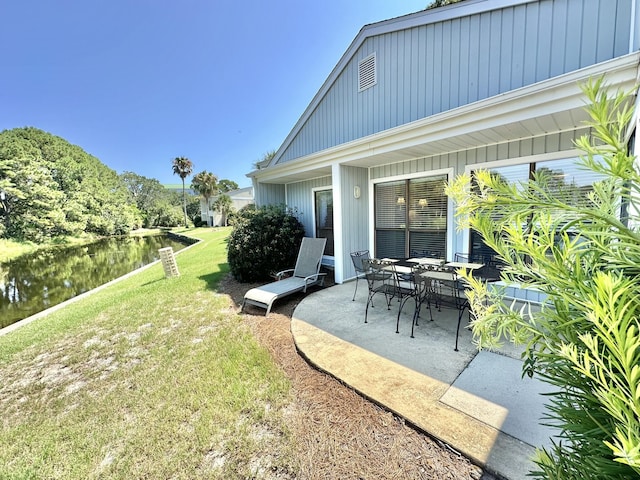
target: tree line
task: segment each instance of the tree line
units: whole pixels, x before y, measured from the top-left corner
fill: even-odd
[[[199,196],[182,194],[167,189],[157,180],[129,172],[119,174],[105,165],[100,160],[62,138],[32,127],[0,131],[0,237],[37,242],[61,236],[81,236],[85,234],[104,236],[125,234],[134,229],[142,227],[177,226],[187,215],[192,223],[199,223],[200,209]],[[193,188],[207,199],[225,189],[238,188],[234,181],[217,179],[212,173],[213,190],[201,191],[195,176]]]

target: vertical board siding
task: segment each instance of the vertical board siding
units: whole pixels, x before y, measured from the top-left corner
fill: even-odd
[[[369,244],[368,237],[369,233],[368,220],[368,169],[356,167],[341,166],[342,218],[343,263],[344,267],[343,278],[348,279],[356,276],[350,256],[351,252],[367,249]],[[357,185],[361,190],[361,195],[359,199],[355,199],[353,195],[353,188]]]
[[[365,39],[280,157],[279,162],[284,162],[454,108],[617,57],[628,53],[631,28],[632,0],[541,0],[459,18],[382,34]],[[360,92],[356,91],[358,62],[373,53],[377,56],[377,85]]]
[[[552,134],[542,137],[529,138],[502,144],[479,147],[473,149],[395,163],[372,167],[369,172],[371,180],[377,180],[386,178],[406,175],[419,172],[426,172],[454,167],[454,175],[463,174],[465,166],[499,160],[515,159],[540,154],[551,153],[575,149],[574,141],[589,132],[589,128],[581,128],[573,131]]]
[[[500,160],[514,159],[539,154],[551,153],[563,151],[570,151],[574,149],[574,141],[589,132],[589,128],[581,128],[570,132],[564,132],[560,134],[553,134],[543,137],[530,138],[497,145],[489,145],[468,150],[380,166],[371,168],[369,174],[371,180],[382,180],[386,178],[406,175],[409,173],[426,172],[448,168],[454,168],[454,177],[465,172],[465,166]],[[451,252],[463,251],[465,247],[462,232],[455,232]]]
[[[274,205],[285,204],[285,185],[273,184],[259,183],[255,191],[255,201],[257,206]]]
[[[287,206],[295,210],[298,218],[305,228],[305,235],[313,238],[315,229],[314,220],[313,189],[321,187],[330,187],[332,183],[330,176],[313,179],[308,181],[293,183],[287,185]]]
[[[631,51],[640,51],[640,8],[636,7],[634,13],[630,6],[627,18],[631,19],[631,23],[634,34],[632,38],[633,42],[629,41]],[[624,47],[625,36],[623,34],[626,28],[624,25],[625,21],[624,15],[619,15],[618,17],[620,20],[619,25],[620,29],[616,32],[620,34],[616,37],[616,49]],[[632,13],[636,14],[632,17]]]

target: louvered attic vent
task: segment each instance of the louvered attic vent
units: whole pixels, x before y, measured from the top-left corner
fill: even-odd
[[[377,83],[376,66],[376,55],[377,54],[373,53],[359,62],[358,67],[358,92],[360,92],[375,85]]]

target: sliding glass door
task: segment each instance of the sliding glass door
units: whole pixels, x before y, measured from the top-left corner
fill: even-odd
[[[379,258],[405,258],[415,256],[441,258],[446,258],[447,220],[447,198],[443,191],[447,179],[446,175],[441,175],[379,183],[375,185],[375,255]]]

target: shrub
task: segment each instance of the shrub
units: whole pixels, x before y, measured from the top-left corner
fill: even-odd
[[[288,210],[283,206],[268,206],[253,210],[246,209],[237,217],[237,221],[229,238],[228,255],[228,261],[231,272],[238,281],[243,282],[263,281],[271,279],[274,273],[294,266],[296,260],[299,247],[304,236],[304,227],[296,217],[294,212]]]
[[[540,450],[535,460],[539,468],[534,477],[558,480],[640,478],[640,233],[637,228],[640,174],[627,147],[627,126],[632,116],[633,100],[622,92],[611,98],[599,79],[583,87],[589,101],[591,136],[584,136],[575,144],[586,153],[581,158],[582,167],[599,173],[604,179],[595,183],[588,197],[579,202],[553,188],[548,177],[536,174],[529,182],[513,185],[488,172],[477,172],[475,178],[477,188],[470,192],[468,176],[462,176],[446,192],[455,198],[463,223],[479,232],[488,246],[494,249],[506,266],[502,278],[507,281],[519,280],[525,287],[535,287],[548,296],[539,313],[512,310],[498,292],[489,290],[483,283],[469,278],[472,288],[470,299],[476,318],[473,323],[474,335],[480,346],[496,346],[505,337],[526,344],[524,373],[537,375],[555,387],[550,395],[548,421],[561,429],[550,449]]]

